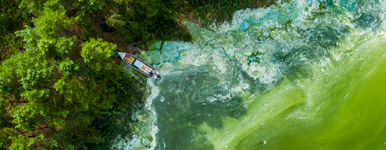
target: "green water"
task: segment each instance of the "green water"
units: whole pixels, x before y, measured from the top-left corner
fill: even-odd
[[[148,98],[148,109],[153,112],[153,120],[148,122],[148,126],[152,128],[147,135],[153,135],[153,141],[149,140],[151,149],[181,149],[186,150],[221,149],[319,149],[339,150],[368,149],[386,149],[386,44],[384,15],[386,6],[385,1],[377,0],[356,1],[345,0],[324,2],[300,0],[281,4],[265,9],[237,11],[232,24],[213,26],[212,30],[199,29],[195,24],[187,24],[194,38],[192,43],[166,42],[162,51],[142,52],[141,57],[150,62],[161,71],[162,80],[149,80],[148,84],[153,93]],[[127,149],[141,149],[141,146],[131,146]],[[159,47],[159,43],[153,46]]]

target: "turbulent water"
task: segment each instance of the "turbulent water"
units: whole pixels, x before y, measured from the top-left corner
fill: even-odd
[[[188,24],[194,39],[192,43],[174,42],[165,42],[162,51],[149,51],[141,53],[141,57],[160,70],[162,80],[148,80],[149,91],[146,108],[148,115],[147,119],[142,119],[143,123],[132,141],[126,143],[125,149],[190,150],[233,149],[319,149],[337,150],[350,149],[386,149],[386,58],[385,16],[386,0],[329,0],[325,2],[314,0],[295,0],[287,3],[281,2],[266,9],[244,10],[236,11],[232,23],[214,26],[210,30],[202,29],[194,24]],[[156,43],[154,49],[159,47],[161,43]]]

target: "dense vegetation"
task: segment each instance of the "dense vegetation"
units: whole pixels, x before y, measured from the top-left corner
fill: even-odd
[[[91,26],[90,15],[102,9],[102,2],[87,1],[83,2],[49,1],[34,1],[24,0],[20,2],[20,9],[26,9],[33,16],[31,25],[26,25],[24,30],[15,32],[16,36],[23,38],[25,51],[17,54],[2,62],[0,69],[0,149],[87,149],[86,144],[91,145],[105,140],[97,125],[92,126],[93,120],[100,119],[115,121],[104,114],[115,109],[110,109],[117,100],[118,91],[126,93],[122,96],[133,99],[128,91],[127,86],[119,82],[124,81],[122,69],[111,62],[111,56],[116,48],[116,45],[98,38],[84,38],[78,33],[77,28],[86,28]],[[67,12],[73,8],[77,8],[83,6],[73,14]],[[12,36],[10,25],[3,26]]]
[[[110,15],[107,22],[117,29],[126,42],[133,42],[139,39],[139,41],[146,41],[150,39],[163,40],[179,39],[186,40],[190,40],[190,35],[186,32],[186,28],[180,25],[181,21],[178,20],[180,6],[186,1],[182,0],[141,0],[143,1],[135,0],[123,0],[121,1],[115,0],[116,3],[107,3],[110,8],[116,8],[114,9],[109,9],[108,12]]]
[[[0,2],[0,61],[8,58],[12,55],[22,51],[23,44],[22,38],[18,37],[14,34],[15,31],[23,28],[22,24],[26,24],[29,23],[29,19],[28,13],[24,10],[26,9],[18,9],[18,6],[19,2],[14,0],[3,0],[1,1]]]
[[[221,0],[213,1],[177,0],[90,0],[83,1],[72,0],[1,0],[0,13],[0,57],[0,149],[108,149],[117,134],[125,135],[131,130],[127,125],[133,121],[124,116],[131,116],[132,109],[141,106],[143,94],[143,85],[126,75],[124,70],[111,60],[111,56],[119,43],[115,40],[122,38],[125,44],[154,40],[190,40],[190,36],[183,24],[184,18],[192,21],[197,20],[201,17],[208,20],[218,17],[217,21],[226,20],[234,10],[266,4],[260,1],[231,1]],[[120,37],[105,38],[111,36],[101,32],[101,19],[106,19],[108,24],[115,28]],[[183,17],[192,14],[194,17]]]

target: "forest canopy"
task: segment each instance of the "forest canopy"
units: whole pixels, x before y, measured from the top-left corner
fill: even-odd
[[[27,10],[29,14],[28,18],[31,23],[24,26],[22,30],[16,31],[15,35],[23,39],[23,50],[13,55],[8,59],[2,62],[0,69],[0,149],[87,149],[86,144],[98,143],[105,140],[100,133],[91,125],[94,120],[98,118],[103,111],[109,108],[116,100],[117,89],[121,88],[122,72],[110,59],[117,46],[100,38],[89,38],[85,40],[81,38],[76,27],[85,28],[90,27],[90,15],[102,9],[103,1],[38,1],[22,0],[19,4],[20,9]],[[3,25],[3,32],[11,33],[13,29],[7,25]],[[80,10],[73,15],[67,13],[75,8]]]

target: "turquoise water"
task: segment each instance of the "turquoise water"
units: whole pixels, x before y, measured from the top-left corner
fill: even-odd
[[[160,70],[162,80],[148,80],[149,91],[146,110],[149,117],[144,119],[144,125],[139,128],[134,140],[125,144],[127,149],[141,149],[145,148],[165,150],[181,149],[185,150],[218,149],[325,149],[333,150],[352,149],[386,149],[386,77],[386,56],[385,17],[386,0],[339,0],[323,2],[315,0],[295,0],[288,3],[280,3],[265,9],[245,10],[236,11],[232,22],[217,26],[213,25],[211,30],[200,29],[196,24],[187,24],[193,36],[193,43],[166,42],[162,51],[145,51],[140,56]],[[161,43],[156,43],[153,48],[159,47]]]

